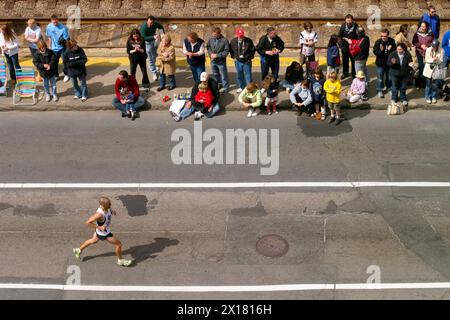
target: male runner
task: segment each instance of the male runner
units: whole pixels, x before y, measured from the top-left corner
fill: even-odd
[[[132,260],[123,259],[122,254],[122,245],[120,241],[111,233],[110,228],[112,217],[112,215],[117,215],[116,211],[111,209],[111,200],[105,197],[103,197],[99,200],[100,206],[95,214],[89,218],[86,222],[87,225],[95,230],[93,237],[85,242],[78,248],[74,248],[73,252],[76,258],[80,260],[80,257],[83,250],[99,241],[107,241],[115,246],[115,251],[118,258],[117,265],[126,267],[131,266]]]

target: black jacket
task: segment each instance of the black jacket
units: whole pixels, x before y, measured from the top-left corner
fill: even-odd
[[[56,56],[52,50],[48,48],[44,54],[38,51],[34,56],[33,59],[33,63],[37,69],[39,73],[42,78],[47,78],[55,76],[58,74],[58,67],[57,63]],[[46,64],[50,65],[50,70],[47,71],[44,67],[45,63]]]
[[[250,38],[244,37],[243,42],[243,53],[240,53],[238,49],[238,39],[237,37],[233,39],[232,39],[230,43],[230,54],[232,58],[237,60],[243,63],[251,62],[254,58],[255,57],[256,49],[253,42]],[[243,58],[240,57],[242,54]]]
[[[370,41],[369,37],[365,36],[360,45],[361,51],[353,58],[357,61],[365,60],[369,57],[370,51]],[[361,40],[360,38],[359,40]]]
[[[382,39],[378,39],[375,43],[373,50],[374,55],[375,53],[376,59],[376,65],[379,67],[386,68],[387,66],[387,60],[389,56],[392,52],[396,51],[396,43],[394,39],[389,37],[387,41],[385,43]],[[383,45],[384,49],[385,50],[381,50],[381,45]],[[388,50],[388,48],[390,45],[392,49]]]
[[[268,63],[279,61],[279,55],[270,56],[265,54],[266,51],[270,51],[275,48],[279,50],[280,50],[281,53],[284,49],[285,44],[281,38],[277,36],[277,37],[272,40],[272,42],[270,42],[267,35],[263,35],[265,36],[261,37],[257,46],[256,49],[261,56],[262,60],[263,59]]]
[[[80,46],[76,51],[71,51],[70,49],[66,49],[63,55],[63,61],[66,67],[69,77],[78,77],[87,74],[86,65],[87,61],[87,57],[84,51]]]
[[[396,50],[389,55],[387,62],[387,64],[390,69],[389,71],[391,76],[399,76],[404,77],[409,76],[411,69],[412,68],[408,65],[412,62],[412,56],[407,50],[404,57],[403,62],[400,66],[400,59]],[[396,58],[396,63],[392,63],[392,58]]]
[[[357,34],[358,24],[355,22],[353,22],[353,28],[351,31],[347,31],[346,28],[346,23],[342,24],[342,25],[339,32],[339,36],[340,38],[357,39]],[[348,51],[349,47],[349,46],[348,42],[344,41],[342,41],[342,48],[344,51]]]
[[[137,64],[142,61],[145,61],[147,57],[145,40],[142,37],[141,40],[140,44],[136,44],[134,41],[128,40],[127,43],[127,53],[129,56],[130,62],[134,64]],[[136,45],[140,47],[139,48],[144,50],[143,54],[142,52],[129,53],[133,50],[134,50]]]
[[[214,105],[218,102],[220,97],[220,93],[218,83],[214,78],[210,77],[208,80],[208,86],[212,91],[214,98],[213,105]],[[190,101],[193,103],[195,102],[195,98],[199,90],[198,87],[201,82],[199,80],[194,86],[191,92],[191,97]]]

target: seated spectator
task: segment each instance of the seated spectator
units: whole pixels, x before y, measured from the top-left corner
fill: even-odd
[[[141,108],[145,105],[145,100],[140,96],[139,87],[138,83],[134,77],[128,74],[128,72],[123,70],[124,71],[120,71],[115,84],[115,91],[116,97],[112,100],[112,105],[122,113],[122,117],[127,117],[127,104],[135,110],[134,116],[136,117],[139,110]],[[122,97],[123,87],[133,93],[134,97],[133,101],[130,101]],[[133,121],[134,119],[130,113],[130,115]]]
[[[196,95],[199,91],[199,87],[201,83],[206,83],[211,90],[214,96],[213,105],[211,112],[205,112],[203,113],[206,118],[212,118],[220,111],[220,107],[219,103],[220,93],[218,84],[216,80],[208,75],[205,71],[200,76],[200,81],[195,84],[191,92],[191,96],[190,101],[188,101],[179,116],[180,121],[185,119],[192,115],[195,111],[195,107],[194,104]]]
[[[262,104],[262,94],[258,87],[255,83],[249,83],[246,87],[241,93],[238,98],[240,103],[244,106],[244,108],[248,110],[248,114],[247,117],[257,117],[260,113],[260,108]]]
[[[63,62],[66,66],[67,72],[72,81],[72,84],[75,92],[74,99],[81,99],[82,102],[86,101],[88,97],[88,91],[86,77],[87,74],[86,65],[88,59],[83,49],[79,47],[76,41],[71,38],[67,43],[67,49],[63,55]],[[81,89],[78,83],[78,79],[81,84]]]
[[[196,109],[195,117],[194,115],[195,120],[199,120],[204,117],[204,114],[212,111],[214,98],[212,90],[209,88],[207,82],[203,82],[199,84],[198,88],[198,92],[195,97],[194,106],[195,111]]]
[[[44,40],[40,40],[37,44],[38,51],[33,57],[33,63],[38,71],[40,75],[43,79],[44,89],[46,96],[46,102],[50,102],[53,96],[53,101],[56,102],[59,100],[57,93],[56,81],[56,77],[58,73],[57,57],[51,49],[48,49],[46,44]]]
[[[286,71],[285,78],[280,84],[282,87],[286,89],[287,93],[290,93],[295,87],[295,86],[303,81],[303,69],[300,63],[299,63],[295,61],[291,63],[291,64],[287,69]]]
[[[348,90],[347,96],[349,100],[349,102],[353,104],[354,103],[361,101],[366,90],[365,75],[363,71],[358,71],[356,77],[353,81],[349,91]]]
[[[305,112],[309,114],[313,114],[313,100],[310,89],[310,83],[308,80],[304,80],[301,84],[298,84],[290,94],[290,100],[293,105],[294,110],[298,110],[298,116],[301,116]]]
[[[160,85],[157,90],[158,92],[164,90],[166,86],[166,79],[168,76],[169,82],[169,86],[168,90],[170,91],[176,89],[176,81],[175,77],[176,67],[176,56],[175,49],[171,42],[172,42],[170,35],[164,35],[160,44],[157,50],[158,57],[156,63],[160,70]]]

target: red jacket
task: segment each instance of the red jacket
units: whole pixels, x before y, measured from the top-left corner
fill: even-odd
[[[135,78],[135,77],[130,75],[127,82],[118,80],[117,78],[115,85],[115,90],[116,96],[120,101],[122,98],[120,93],[120,89],[123,88],[128,87],[131,93],[132,91],[133,93],[135,98],[134,102],[136,102],[140,95],[139,88],[139,86]]]
[[[200,91],[199,90],[197,94],[195,97],[195,101],[198,102],[202,102],[204,107],[208,109],[213,105],[214,97],[212,91],[213,90],[208,89],[207,92],[204,93]]]

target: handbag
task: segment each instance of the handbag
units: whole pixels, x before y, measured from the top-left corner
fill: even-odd
[[[446,68],[442,62],[441,64],[437,65],[433,68],[432,77],[433,80],[444,80],[446,79],[447,71],[447,66]]]
[[[397,103],[393,103],[388,106],[387,115],[400,115],[404,113],[404,109],[403,105]]]

